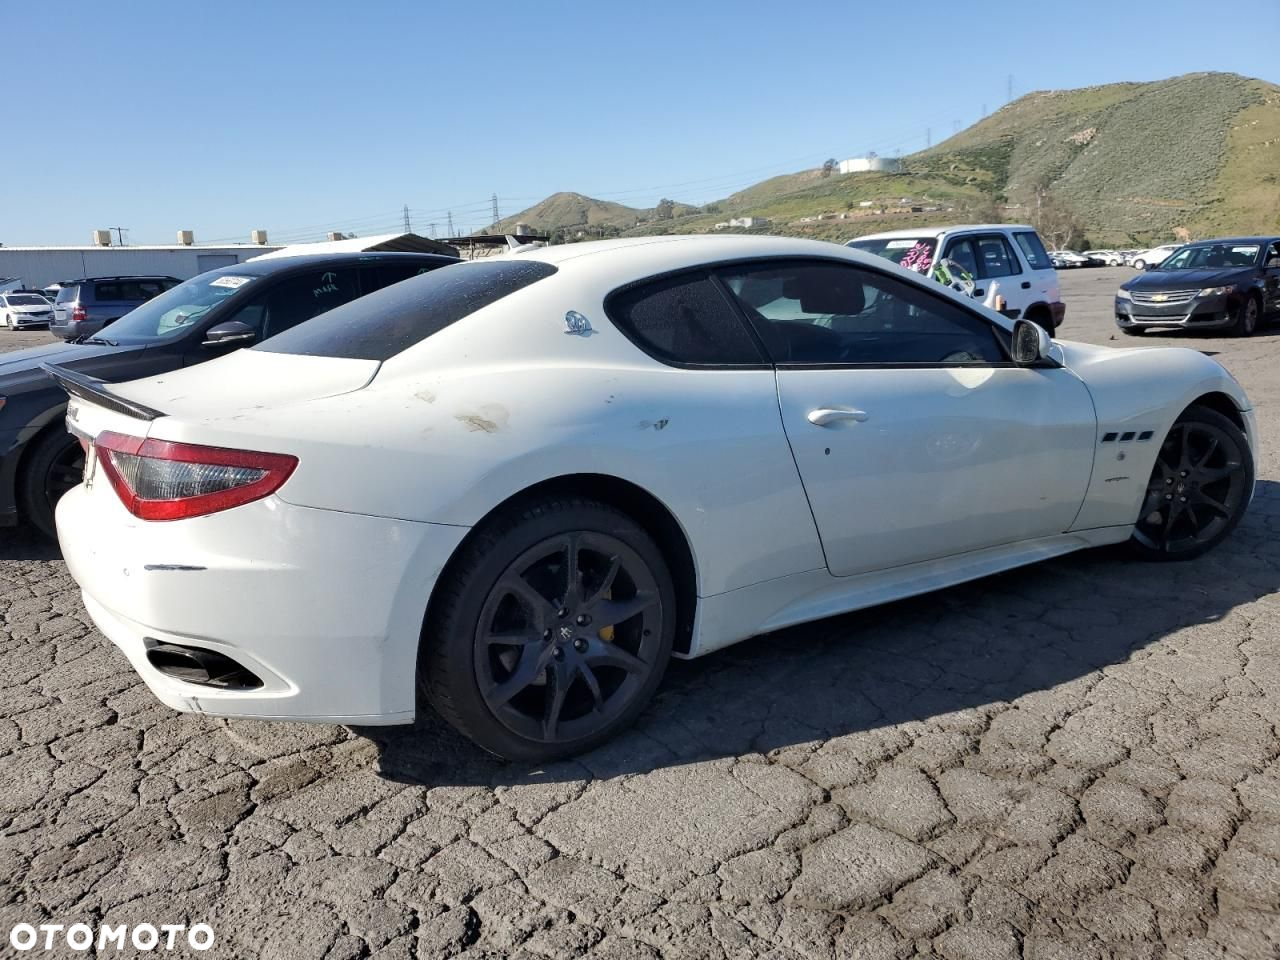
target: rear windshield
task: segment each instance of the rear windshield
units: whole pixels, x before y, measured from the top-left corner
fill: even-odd
[[[61,303],[76,300],[78,297],[79,289],[79,285],[63,286],[58,290],[56,302]]]
[[[48,301],[40,296],[29,294],[8,294],[5,299],[10,306],[48,306]]]
[[[847,246],[887,259],[908,269],[927,275],[932,267],[937,245],[937,237],[924,236],[916,238],[900,238],[856,239],[848,242]]]
[[[555,273],[557,268],[537,260],[497,259],[448,266],[404,281],[334,309],[274,337],[253,349],[280,353],[384,361],[476,311]]]

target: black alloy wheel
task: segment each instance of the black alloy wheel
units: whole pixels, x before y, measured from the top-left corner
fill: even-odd
[[[1242,337],[1250,336],[1257,330],[1259,315],[1259,304],[1257,298],[1253,296],[1247,296],[1239,307],[1232,331],[1236,335]]]
[[[23,459],[22,504],[24,516],[40,533],[49,538],[56,538],[55,510],[58,500],[73,487],[81,483],[84,465],[84,451],[77,440],[62,430],[51,430],[35,440]]]
[[[1191,407],[1172,426],[1159,451],[1131,543],[1145,556],[1161,559],[1188,559],[1201,555],[1226,537],[1240,520],[1248,505],[1254,482],[1254,465],[1248,443],[1237,425],[1221,414],[1207,408]]]
[[[442,715],[482,747],[508,759],[544,761],[586,750],[629,724],[649,701],[665,670],[674,636],[674,587],[661,553],[642,527],[609,506],[588,501],[568,500],[535,504],[518,517],[502,519],[471,542],[457,566],[439,587],[425,635],[419,682]]]

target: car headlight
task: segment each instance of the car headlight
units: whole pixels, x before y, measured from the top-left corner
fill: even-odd
[[[1116,293],[1116,298],[1120,300],[1132,300],[1132,295],[1130,291],[1123,288],[1119,288]]]
[[[1221,286],[1206,288],[1200,290],[1198,296],[1201,297],[1211,297],[1224,295],[1232,292],[1236,289],[1234,285]]]

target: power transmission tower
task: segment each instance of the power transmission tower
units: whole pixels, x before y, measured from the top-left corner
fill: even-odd
[[[434,239],[436,237],[437,229],[437,224],[433,221],[430,225],[430,229],[429,236]]]
[[[405,233],[412,233],[409,209],[407,204],[403,206],[403,225]]]
[[[491,198],[492,204],[492,223],[496,226],[500,219],[497,194],[493,193]]]
[[[448,237],[454,237],[454,225],[451,211],[448,211],[447,216],[447,221]]]
[[[953,135],[959,133],[961,129],[961,121],[957,119],[958,120],[953,120]]]
[[[987,115],[987,104],[983,102],[982,107],[982,116],[984,119]]]
[[[931,128],[927,126],[926,131],[926,148],[931,147]]]
[[[1011,102],[1013,98],[1013,88],[1014,78],[1013,74],[1007,74],[1007,102]]]

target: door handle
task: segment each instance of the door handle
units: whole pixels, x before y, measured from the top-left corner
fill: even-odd
[[[1024,281],[1020,284],[1022,289],[1031,289],[1031,281]]]
[[[857,422],[864,422],[870,417],[865,411],[848,408],[820,408],[809,411],[807,417],[810,423],[819,426],[828,426],[841,421],[851,420]]]

